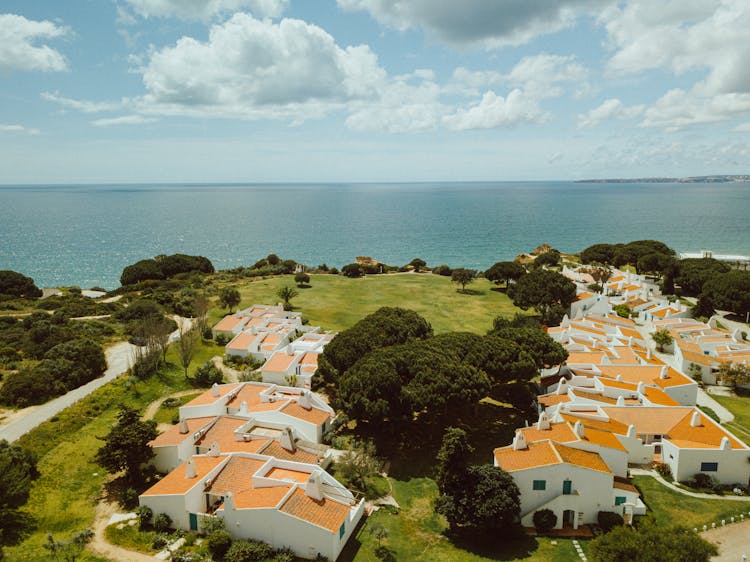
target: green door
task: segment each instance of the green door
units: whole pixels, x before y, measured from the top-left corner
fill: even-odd
[[[197,531],[198,529],[198,521],[197,514],[193,513],[189,513],[189,526],[191,531]]]
[[[567,495],[571,494],[572,490],[572,481],[568,480],[567,480],[563,482],[563,495]]]

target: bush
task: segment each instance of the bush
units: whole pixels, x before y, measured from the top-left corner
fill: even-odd
[[[702,473],[696,473],[692,479],[686,482],[687,485],[693,488],[714,491],[721,491],[721,486],[716,478],[708,474]]]
[[[262,542],[249,540],[238,540],[233,542],[226,553],[224,560],[226,562],[259,562],[273,555],[273,549],[267,544]]]
[[[170,516],[164,513],[160,513],[153,518],[153,524],[154,530],[160,533],[168,532],[172,526],[172,521]]]
[[[342,274],[347,277],[353,278],[357,278],[363,276],[363,269],[359,264],[355,263],[344,265],[342,269]]]
[[[601,527],[604,532],[608,532],[616,526],[623,525],[624,523],[622,516],[617,513],[606,511],[599,511],[597,516],[597,520],[599,527]]]
[[[658,464],[655,469],[658,474],[663,478],[669,482],[673,481],[673,477],[671,469],[668,464]]]
[[[121,502],[122,506],[126,509],[131,509],[138,504],[138,500],[139,496],[138,491],[131,487],[129,487],[122,492]]]
[[[533,522],[536,529],[541,532],[546,532],[554,528],[557,522],[557,516],[549,509],[541,509],[543,510],[536,511],[533,516]]]
[[[335,267],[332,268],[331,269],[330,267],[329,274],[333,275],[337,275],[340,273],[338,269]]]
[[[279,550],[278,550],[273,558],[274,562],[293,562],[296,560],[296,556],[292,550],[288,548],[284,548]]]
[[[223,381],[223,374],[210,359],[196,370],[194,377],[190,381],[194,386],[201,387],[210,387],[215,383],[220,385]]]
[[[452,274],[452,270],[448,265],[444,264],[443,264],[432,269],[432,273],[437,275],[444,276],[451,276]]]
[[[614,312],[619,316],[625,318],[630,318],[631,314],[631,310],[629,306],[625,304],[620,304],[613,307]]]
[[[137,520],[138,518],[139,530],[142,531],[147,530],[151,525],[153,514],[152,509],[147,506],[139,506],[136,510]]]
[[[214,339],[216,345],[224,347],[227,343],[227,338],[223,333],[219,333]]]
[[[213,333],[211,327],[207,327],[203,330],[202,335],[203,339],[208,340],[212,340],[213,338]]]
[[[233,543],[231,535],[226,530],[218,530],[211,533],[206,540],[206,546],[211,555],[214,560],[220,560],[224,558]]]
[[[169,543],[168,539],[162,535],[156,535],[153,540],[151,546],[155,550],[161,550],[167,547]]]

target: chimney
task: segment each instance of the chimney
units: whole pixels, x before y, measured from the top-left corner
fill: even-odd
[[[621,395],[617,397],[616,406],[620,407],[625,406],[624,397]]]
[[[568,388],[566,379],[561,377],[561,378],[559,382],[556,394],[561,395],[567,394],[567,392]]]
[[[209,449],[207,453],[208,456],[214,457],[218,457],[220,453],[220,450],[218,442],[214,441]]]
[[[637,390],[639,394],[644,395],[645,393],[645,385],[643,381],[640,381],[638,384]]]
[[[648,347],[647,352],[647,359],[652,359],[652,351],[650,347]]]
[[[692,415],[690,425],[693,427],[701,427],[702,425],[700,415],[696,410]]]
[[[546,412],[542,411],[539,416],[537,424],[537,430],[547,430],[552,429]]]
[[[528,446],[525,437],[521,431],[517,431],[513,440],[512,445],[513,449],[518,451],[519,450],[523,450],[528,449]]]
[[[217,383],[214,383],[211,388],[211,393],[213,397],[218,397],[220,396],[219,387]]]
[[[623,378],[622,380],[622,376],[623,375],[619,374],[617,375],[615,380],[618,382],[622,382]]]
[[[578,438],[582,439],[583,437],[584,439],[584,427],[581,423],[580,421],[576,421],[574,425],[574,432]]]
[[[305,489],[306,495],[312,499],[319,501],[323,499],[322,486],[320,475],[318,471],[313,471],[310,475],[306,483]]]
[[[231,491],[227,492],[224,498],[224,509],[227,511],[234,510],[235,508],[235,503],[233,498],[233,494]]]
[[[660,379],[667,379],[668,377],[668,368],[665,364],[664,366],[662,366],[660,373]]]
[[[279,444],[280,442],[281,447],[288,451],[293,452],[296,450],[295,442],[292,431],[291,427],[286,426],[281,433],[280,439]]]
[[[309,411],[312,407],[310,396],[308,391],[302,390],[299,395],[298,402],[299,406]]]
[[[248,413],[248,405],[246,401],[242,401],[240,407],[239,414],[242,415],[247,415]]]
[[[627,435],[627,437],[633,439],[636,437],[636,429],[635,425],[632,424],[628,426]]]
[[[196,478],[197,474],[194,462],[193,461],[191,457],[186,464],[186,470],[185,477],[188,479]]]
[[[731,449],[731,445],[730,441],[728,437],[724,436],[721,441],[720,448],[722,450],[729,450]]]
[[[181,434],[185,434],[189,433],[189,428],[188,423],[186,419],[184,419],[179,422],[179,433]]]

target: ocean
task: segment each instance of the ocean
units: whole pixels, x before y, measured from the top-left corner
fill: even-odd
[[[679,251],[711,250],[715,252],[750,254],[750,183],[676,184],[537,182],[480,183],[173,185],[98,185],[0,186],[0,269],[12,269],[33,277],[39,286],[117,287],[123,267],[140,259],[176,252],[208,256],[218,269],[251,264],[270,253],[313,266],[323,263],[339,267],[364,254],[389,264],[402,265],[419,256],[430,265],[444,264],[483,269],[497,261],[510,259],[545,242],[564,252],[576,252],[594,243],[657,238]]]

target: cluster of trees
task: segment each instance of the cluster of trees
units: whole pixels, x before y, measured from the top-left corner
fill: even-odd
[[[117,422],[106,436],[100,438],[104,443],[96,453],[96,462],[114,475],[124,470],[124,475],[127,481],[134,485],[140,485],[144,480],[143,466],[154,456],[153,450],[147,443],[157,437],[156,423],[152,420],[142,420],[139,412],[122,404],[117,415]]]
[[[572,281],[555,271],[544,269],[536,269],[521,277],[508,287],[507,293],[515,305],[523,310],[527,310],[532,307],[540,314],[542,323],[546,325],[558,325],[569,309],[570,305],[576,298],[576,286]]]
[[[22,538],[29,529],[33,522],[30,516],[20,509],[27,503],[32,483],[39,475],[37,468],[36,458],[30,453],[19,446],[10,444],[4,440],[0,440],[0,493],[0,545],[7,545],[14,544]],[[0,560],[2,557],[2,550],[0,550]]]
[[[42,297],[42,292],[35,284],[33,279],[22,274],[11,270],[0,270],[0,297],[24,298],[32,299]]]
[[[399,424],[430,422],[445,423],[461,414],[470,412],[482,398],[500,391],[511,382],[527,383],[544,364],[557,364],[566,358],[566,351],[529,320],[499,320],[487,336],[465,333],[450,333],[433,336],[430,324],[413,311],[395,308],[384,308],[366,317],[353,327],[340,333],[326,348],[319,361],[319,372],[336,404],[349,418],[364,422],[392,421],[394,430]]]
[[[436,502],[436,511],[445,516],[453,533],[466,533],[507,532],[516,528],[520,512],[520,492],[512,476],[500,468],[488,464],[472,465],[467,462],[474,449],[469,445],[466,433],[458,428],[451,427],[446,430],[436,461],[436,481],[441,495]]]
[[[143,281],[168,279],[182,273],[196,272],[205,273],[214,273],[214,266],[208,258],[201,256],[193,256],[182,254],[161,255],[154,258],[141,260],[124,268],[120,280],[122,286],[132,285]]]
[[[32,367],[25,367],[7,375],[0,390],[0,403],[8,405],[23,407],[34,404],[39,404],[80,386],[102,375],[107,367],[105,356],[101,346],[90,340],[84,339],[73,339],[54,346],[45,353],[41,361]]]
[[[675,261],[675,251],[665,244],[654,240],[639,240],[623,244],[596,244],[589,247],[579,253],[582,264],[601,264],[619,267],[630,265],[636,268],[636,273],[662,273]]]

